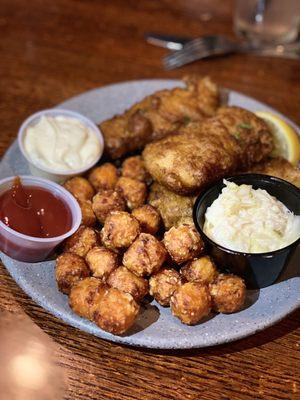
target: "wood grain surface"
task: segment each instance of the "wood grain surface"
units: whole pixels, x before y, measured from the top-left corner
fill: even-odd
[[[254,97],[276,108],[300,124],[299,104],[300,70],[298,61],[257,57],[249,55],[236,55],[198,62],[171,72],[164,71],[160,62],[165,50],[147,45],[143,38],[145,32],[152,31],[191,36],[213,33],[232,35],[232,18],[233,2],[221,0],[110,0],[0,0],[0,157],[14,139],[19,126],[25,117],[38,110],[52,106],[84,91],[107,84],[125,80],[149,78],[178,78],[187,73],[208,74],[220,84]],[[181,352],[160,352],[119,346],[88,335],[64,324],[42,309],[29,299],[9,276],[4,267],[0,265],[0,309],[26,315],[54,340],[57,347],[57,363],[64,368],[67,378],[67,389],[64,398],[73,400],[124,399],[178,400],[201,399],[205,400],[300,399],[299,350],[300,343],[299,310],[273,327],[241,341],[213,348]]]

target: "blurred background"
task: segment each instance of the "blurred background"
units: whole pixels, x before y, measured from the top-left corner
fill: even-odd
[[[210,75],[219,85],[243,92],[269,104],[300,124],[299,102],[300,72],[299,58],[295,57],[286,58],[256,55],[250,52],[233,54],[200,60],[172,70],[165,70],[162,60],[169,50],[148,43],[144,38],[147,33],[174,35],[188,39],[210,35],[225,35],[228,39],[243,41],[259,48],[267,46],[279,49],[299,41],[300,0],[140,0],[29,0],[0,0],[0,109],[1,131],[0,157],[14,138],[20,123],[29,115],[38,110],[51,107],[75,95],[104,85],[127,80],[161,78],[179,79],[186,74]],[[0,400],[60,399],[64,385],[64,374],[59,369],[59,355],[62,351],[35,323],[40,320],[40,309],[20,291],[2,268],[0,276],[0,311],[9,309],[14,312],[0,313],[0,358],[2,362],[0,370]],[[49,315],[44,313],[42,327],[54,337],[58,335],[58,343],[63,344],[64,340],[58,331],[56,320],[52,317],[52,326],[48,321]],[[74,379],[70,384],[76,393],[79,383]],[[92,379],[87,371],[82,374],[82,381]],[[66,336],[67,329],[62,323],[59,327]],[[22,307],[23,303],[29,304],[26,315]],[[72,356],[64,354],[71,364]],[[56,382],[55,389],[49,382]]]
[[[0,17],[1,46],[0,85],[2,109],[10,103],[14,104],[18,117],[11,122],[2,116],[3,129],[16,129],[19,122],[27,115],[36,110],[52,106],[78,93],[106,84],[126,80],[164,77],[176,78],[188,73],[210,74],[217,82],[233,89],[246,91],[249,95],[260,92],[260,100],[271,103],[268,91],[272,86],[272,94],[282,90],[280,79],[281,75],[288,75],[293,81],[299,71],[297,61],[291,62],[285,60],[263,59],[250,55],[239,54],[195,63],[173,71],[164,71],[161,59],[166,50],[149,45],[144,39],[145,32],[156,32],[189,37],[195,37],[212,34],[221,34],[235,39],[235,29],[246,29],[243,15],[244,3],[258,2],[246,0],[239,1],[229,0],[155,0],[151,1],[119,0],[31,0],[29,4],[23,0],[1,0]],[[299,23],[299,0],[276,0],[277,4],[284,5],[288,14],[293,9],[292,16]],[[283,102],[277,99],[273,105],[286,112]],[[265,77],[264,87],[257,88],[257,81]],[[296,104],[290,112],[290,116],[294,116],[296,112]],[[237,9],[240,16],[234,25],[235,14]]]

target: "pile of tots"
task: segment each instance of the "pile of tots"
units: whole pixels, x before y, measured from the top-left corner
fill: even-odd
[[[192,223],[183,223],[165,230],[159,212],[147,202],[148,190],[151,181],[140,156],[134,156],[126,159],[118,169],[113,163],[106,163],[91,170],[87,177],[73,177],[63,185],[76,197],[82,212],[82,224],[78,231],[64,243],[63,253],[56,259],[56,279],[60,291],[69,296],[69,305],[75,313],[96,323],[100,328],[113,334],[122,334],[132,327],[143,303],[149,302],[152,296],[160,305],[170,308],[173,315],[179,318],[182,323],[191,325],[196,324],[211,312],[231,313],[240,310],[244,304],[246,292],[245,284],[241,278],[233,275],[219,273],[215,264],[205,252],[204,243]]]

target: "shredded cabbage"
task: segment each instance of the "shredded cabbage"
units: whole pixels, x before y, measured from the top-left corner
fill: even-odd
[[[298,239],[300,235],[300,216],[296,216],[281,202],[271,195],[265,190],[259,189],[255,189],[250,185],[240,185],[224,180],[225,186],[219,196],[206,211],[204,227],[204,233],[215,242],[229,249],[242,252],[253,253],[268,252],[282,248],[292,243]]]

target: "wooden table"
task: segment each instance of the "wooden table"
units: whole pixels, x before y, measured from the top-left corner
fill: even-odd
[[[255,57],[248,55],[238,55],[199,62],[168,73],[162,69],[161,58],[165,50],[147,45],[143,39],[144,32],[153,31],[194,36],[211,33],[232,35],[232,1],[186,0],[137,1],[63,0],[0,0],[0,94],[1,98],[0,115],[1,124],[0,141],[0,156],[15,138],[19,126],[25,117],[38,110],[52,106],[84,91],[107,84],[125,80],[149,78],[179,78],[186,73],[209,74],[221,85],[243,92],[273,106],[300,124],[299,104],[300,74],[298,61]],[[66,369],[68,388],[64,399],[96,400],[101,399],[151,399],[155,400],[222,399],[300,399],[300,385],[299,368],[300,310],[273,327],[246,339],[214,348],[180,352],[162,352],[122,347],[90,336],[61,322],[39,307],[24,294],[1,265],[0,308],[25,314],[57,343],[57,362]]]

